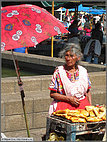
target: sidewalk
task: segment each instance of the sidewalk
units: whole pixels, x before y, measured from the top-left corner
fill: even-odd
[[[30,138],[33,138],[33,141],[42,141],[42,137],[46,134],[46,128],[41,128],[43,129],[40,129],[36,130],[38,129],[29,130],[30,136]],[[24,138],[28,138],[27,133],[27,131],[25,130],[20,131],[6,132],[4,133],[7,138],[13,137],[16,138],[22,138],[20,137]]]

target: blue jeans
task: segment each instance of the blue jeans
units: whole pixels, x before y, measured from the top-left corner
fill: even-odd
[[[92,55],[90,55],[86,57],[86,62],[87,62],[91,63],[92,61],[91,62],[92,58]],[[98,56],[94,55],[94,59],[93,63],[96,64],[98,64]]]

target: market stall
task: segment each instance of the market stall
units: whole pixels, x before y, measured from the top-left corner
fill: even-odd
[[[55,112],[50,116],[47,117],[46,137],[46,140],[50,140],[50,142],[53,138],[55,141],[55,137],[60,139],[67,140],[75,141],[75,140],[80,137],[77,136],[82,136],[82,140],[84,137],[84,140],[98,140],[97,136],[104,135],[105,131],[106,121],[106,115],[105,117],[106,111],[105,106],[86,106],[86,108],[85,109],[77,110],[68,110],[70,109],[60,110]],[[101,138],[100,141],[103,137],[103,136],[99,138]],[[94,137],[93,139],[93,135],[94,133]],[[54,136],[51,135],[54,134]],[[91,138],[90,136],[91,134]]]

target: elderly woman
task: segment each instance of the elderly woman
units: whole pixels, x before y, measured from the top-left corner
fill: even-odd
[[[66,62],[63,66],[59,66],[56,68],[52,77],[52,80],[49,87],[50,91],[50,97],[54,99],[49,109],[49,114],[51,115],[54,111],[67,109],[67,108],[72,110],[77,109],[84,109],[86,105],[91,105],[91,96],[90,91],[91,85],[88,76],[87,70],[83,67],[79,65],[78,65],[80,58],[81,60],[82,54],[80,48],[78,45],[71,43],[67,43],[63,51],[60,52],[60,56],[64,57]]]

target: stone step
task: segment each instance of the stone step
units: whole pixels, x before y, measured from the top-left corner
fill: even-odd
[[[89,78],[91,82],[92,87],[100,86],[104,85],[106,88],[106,72],[105,71],[103,72],[93,72],[89,73]]]
[[[25,98],[24,98],[26,102],[29,101],[37,100],[46,99],[50,99],[50,90],[46,90],[42,91],[30,91],[30,92],[28,91],[24,91],[25,94]],[[22,101],[21,100],[21,98],[20,91],[12,94],[10,93],[2,93],[1,96],[1,101],[5,103],[10,102]],[[102,94],[106,92],[106,86],[104,85],[98,85],[96,86],[91,86],[91,90],[90,90],[92,95],[99,93],[103,93]]]
[[[38,141],[38,142],[42,141],[42,137],[46,134],[46,128],[42,128],[38,129],[29,129],[30,137],[31,139],[32,137],[34,142]],[[16,138],[28,138],[27,133],[27,131],[26,130],[22,130],[20,131],[16,131],[8,132],[4,132],[5,136],[9,138],[13,137]]]
[[[24,85],[23,86],[23,87],[26,92],[29,91],[27,92],[37,91],[41,91],[48,90],[49,85],[52,77],[51,75],[42,75],[40,76],[33,76],[25,77],[21,77],[22,80]],[[1,81],[1,94],[8,93],[12,94],[15,93],[19,92],[19,87],[17,82],[17,78],[15,77],[11,77],[7,78],[2,78]],[[89,77],[93,87],[94,86],[106,85],[106,72],[91,72],[93,73],[89,73]]]
[[[27,92],[25,98],[25,103],[26,113],[27,115],[29,128],[32,129],[46,128],[46,118],[48,115],[48,113],[49,107],[53,99],[49,97],[49,91],[42,91],[38,92]],[[3,96],[4,100],[1,101],[1,128],[2,132],[16,131],[25,130],[25,122],[24,117],[21,100],[20,95],[20,94],[16,93],[18,94],[11,95],[13,96],[12,99],[8,99],[10,98],[10,95],[6,94]],[[98,104],[106,104],[106,91],[105,86],[101,86],[98,88],[93,88],[91,89],[92,99],[92,103],[93,105]]]
[[[27,92],[29,91],[25,92],[25,96],[24,101],[25,99],[26,109],[27,113],[37,112],[46,111],[47,111],[50,103],[51,103],[52,99],[49,94],[51,92],[48,90],[43,91]],[[12,94],[8,93],[2,94],[1,97],[1,114],[2,116],[5,111],[5,115],[23,114],[21,113],[23,113],[20,92],[19,92]],[[95,102],[97,101],[97,103],[101,101],[102,99],[104,103],[104,95],[103,98],[101,94],[105,94],[106,92],[106,87],[103,85],[99,85],[101,86],[95,86],[93,87],[92,85],[91,91],[92,97],[92,101]],[[99,94],[100,100],[96,97],[98,97]],[[94,99],[95,98],[97,99]],[[44,105],[41,105],[42,104]]]
[[[5,116],[1,116],[1,132],[4,132],[2,133],[7,132],[22,131],[26,130],[26,128],[25,119],[23,114],[18,114],[20,115],[13,115]],[[42,112],[38,113],[28,113],[26,114],[27,118],[27,123],[30,130],[37,129],[46,128],[46,119],[48,115],[48,113],[46,112]]]
[[[23,82],[23,87],[26,92],[29,91],[27,92],[38,91],[48,90],[49,85],[51,80],[51,76],[49,75],[43,75],[39,76],[33,76],[21,77],[21,78]],[[11,94],[19,92],[19,88],[17,78],[15,77],[10,77],[6,78],[2,78],[1,81],[1,93],[9,93]]]
[[[64,59],[60,58],[55,58],[57,57],[52,58],[49,56],[44,56],[33,54],[26,54],[15,52],[14,53],[15,59],[19,60],[18,61],[19,67],[23,70],[28,70],[32,71],[39,72],[47,74],[51,74],[55,71],[54,70],[56,67],[57,66],[63,65],[65,63]],[[85,67],[88,71],[89,72],[95,72],[106,71],[106,66],[98,64],[92,64],[82,61],[81,60],[81,65]],[[12,55],[11,51],[3,51],[2,54],[2,65],[5,66],[11,66],[11,67],[13,66],[13,62]]]
[[[50,98],[49,93],[49,91],[42,91],[38,92],[27,92],[25,98],[24,97],[26,108],[26,112],[29,113],[36,112],[36,113],[40,112],[44,112],[42,111],[46,112],[48,108],[50,103],[52,100],[52,98]],[[16,94],[13,95],[12,93],[11,97],[11,99],[9,94],[4,94],[4,96],[2,96],[3,98],[1,101],[2,108],[1,110],[1,114],[5,113],[5,115],[6,115],[23,114],[22,105],[20,93],[16,93]]]
[[[30,129],[32,129],[37,128],[35,129],[41,128],[45,128],[46,126],[46,116],[48,116],[48,112],[50,104],[51,104],[52,100],[49,95],[49,91],[43,91],[41,92],[27,92],[25,98],[25,107],[28,120],[28,124]],[[24,116],[21,99],[20,94],[16,93],[18,94],[12,94],[12,99],[8,99],[10,98],[10,95],[8,94],[4,94],[3,98],[1,102],[1,120],[2,122],[1,129],[3,132],[6,131],[23,130],[25,129],[25,123]]]

